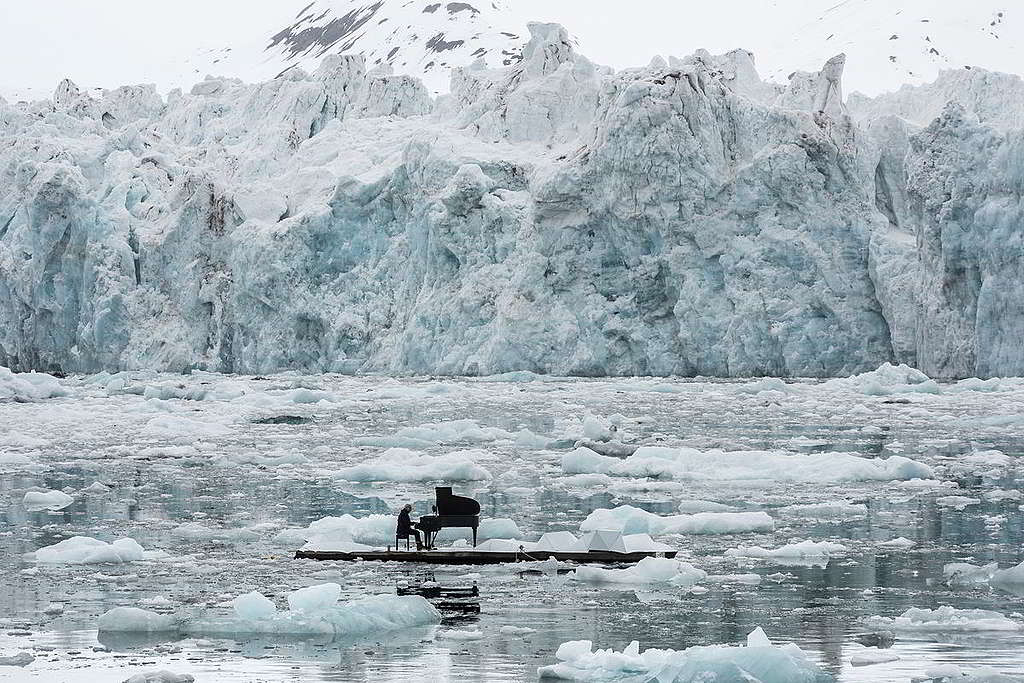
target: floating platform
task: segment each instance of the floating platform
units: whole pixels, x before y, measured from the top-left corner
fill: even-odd
[[[675,558],[677,551],[657,552],[640,552],[624,553],[605,551],[573,552],[542,551],[518,552],[430,551],[371,551],[353,552],[307,551],[298,550],[295,555],[295,559],[307,559],[321,561],[374,561],[416,563],[442,565],[484,565],[554,560],[582,564],[632,564],[646,558],[655,557]]]

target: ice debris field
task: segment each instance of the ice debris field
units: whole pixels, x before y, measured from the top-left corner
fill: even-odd
[[[18,681],[208,680],[465,681],[602,680],[716,681],[1008,681],[1024,679],[1024,379],[938,381],[907,367],[885,366],[862,375],[832,380],[566,379],[524,373],[465,379],[354,377],[289,373],[264,376],[119,372],[65,378],[0,371],[0,505],[3,509],[0,609],[0,678]],[[621,566],[580,566],[554,561],[475,567],[295,561],[296,549],[382,549],[394,543],[395,514],[406,501],[426,515],[438,483],[482,503],[481,551],[579,550],[600,542],[679,554]],[[476,586],[476,595],[454,606],[430,591]],[[443,532],[439,552],[468,548],[462,529]]]

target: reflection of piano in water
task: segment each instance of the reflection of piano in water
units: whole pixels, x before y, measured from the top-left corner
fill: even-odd
[[[424,532],[424,547],[432,548],[438,532],[444,528],[471,528],[473,535],[473,546],[477,546],[477,533],[479,524],[480,504],[471,498],[452,495],[452,487],[436,487],[436,503],[433,507],[434,515],[422,516],[416,526],[420,530]]]

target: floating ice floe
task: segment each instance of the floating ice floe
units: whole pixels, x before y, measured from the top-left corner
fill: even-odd
[[[814,683],[830,679],[797,645],[774,646],[760,628],[749,634],[746,647],[724,646],[693,647],[683,651],[651,649],[641,652],[636,640],[620,653],[612,650],[593,650],[593,641],[573,641],[561,644],[556,653],[557,664],[541,667],[538,671],[540,678],[592,682],[633,680],[666,683],[692,683],[705,680],[730,681],[748,681],[762,683]]]
[[[973,587],[984,585],[1015,587],[1024,587],[1024,561],[1016,566],[1000,570],[997,563],[992,563],[982,566],[973,565],[968,563],[949,563],[944,565],[943,572],[946,581],[950,586]]]
[[[225,424],[217,422],[204,421],[173,415],[160,415],[150,419],[142,431],[149,436],[171,440],[176,442],[189,444],[203,439],[224,437],[232,433],[233,429]]]
[[[334,476],[339,479],[355,482],[376,482],[381,481],[404,482],[445,481],[487,481],[493,477],[489,471],[476,463],[474,459],[487,456],[481,451],[460,451],[446,455],[430,456],[400,448],[391,448],[376,459],[336,471]]]
[[[353,443],[359,446],[373,446],[421,449],[445,444],[468,443],[488,443],[496,441],[515,440],[518,435],[498,428],[483,427],[471,420],[466,419],[439,423],[429,423],[414,427],[402,428],[392,436],[376,436],[356,438]]]
[[[30,653],[24,652],[11,656],[0,657],[0,666],[11,666],[22,667],[27,666],[35,661],[35,656]]]
[[[876,616],[870,617],[864,621],[870,627],[901,631],[944,632],[1013,631],[1024,630],[1024,624],[1010,619],[998,612],[983,610],[957,609],[947,605],[934,609],[910,608],[899,616],[891,618]]]
[[[34,402],[68,395],[69,391],[61,385],[58,379],[50,375],[39,373],[14,373],[6,367],[0,366],[0,402],[6,401],[23,402]]]
[[[341,589],[336,583],[296,590],[289,597],[289,610],[272,610],[250,593],[233,602],[233,614],[229,616],[187,616],[176,614],[160,614],[136,608],[122,607],[108,611],[99,618],[100,632],[122,632],[169,633],[196,636],[220,636],[238,634],[253,634],[307,636],[355,636],[371,633],[440,623],[440,613],[421,596],[380,595],[338,604]]]
[[[893,456],[887,459],[868,459],[845,453],[802,454],[773,451],[701,451],[689,448],[648,447],[642,447],[625,459],[601,455],[583,447],[562,456],[562,467],[564,474],[604,474],[617,477],[655,477],[665,479],[722,481],[780,481],[822,483],[931,479],[934,475],[932,467],[901,456]]]
[[[125,680],[124,683],[192,683],[196,680],[191,674],[178,674],[165,670],[160,670],[136,674]]]
[[[690,514],[708,512],[735,512],[738,508],[717,502],[695,499],[680,501],[676,509],[681,513]]]
[[[893,662],[901,660],[900,656],[893,652],[884,650],[868,649],[852,654],[850,662],[852,667],[861,667]]]
[[[865,505],[847,502],[839,502],[808,504],[799,504],[787,506],[774,510],[776,513],[787,516],[812,518],[817,519],[844,519],[867,515],[868,510]]]
[[[71,505],[74,501],[73,497],[60,491],[48,490],[42,491],[30,491],[25,494],[23,500],[23,504],[26,510],[32,512],[47,510],[55,511],[63,509]]]
[[[945,496],[934,499],[936,504],[943,507],[949,507],[963,511],[966,507],[980,504],[981,500],[977,498],[962,496]]]
[[[484,634],[480,631],[445,630],[437,632],[437,638],[444,640],[460,641],[464,642],[481,640],[485,638]]]
[[[162,551],[147,552],[138,542],[130,538],[122,538],[109,543],[90,537],[76,536],[26,554],[26,559],[44,564],[119,564],[140,561],[146,559],[158,559],[166,556]]]
[[[601,509],[593,511],[580,525],[581,531],[609,530],[618,531],[628,534],[644,533],[653,535],[674,534],[725,534],[755,532],[769,532],[774,530],[774,521],[766,512],[711,512],[688,515],[660,516],[632,506],[627,505],[611,509]]]
[[[898,537],[898,538],[885,541],[879,543],[878,546],[885,549],[908,549],[915,546],[916,542],[903,537]]]
[[[847,547],[841,544],[826,541],[818,542],[807,540],[806,541],[796,542],[774,549],[768,549],[757,546],[741,546],[737,548],[727,550],[725,554],[727,557],[740,558],[767,559],[779,562],[794,561],[828,561],[833,555],[842,554],[848,551]]]
[[[937,394],[941,393],[941,388],[936,382],[920,371],[903,364],[895,366],[886,362],[876,370],[847,378],[832,379],[824,383],[825,387],[832,389],[843,389],[873,396],[884,396],[901,393],[914,393]]]
[[[261,536],[255,531],[244,528],[211,528],[197,522],[188,522],[180,525],[171,530],[171,535],[193,542],[251,543],[260,540]]]
[[[582,582],[628,584],[648,584],[667,583],[682,587],[690,587],[702,581],[707,577],[707,573],[686,562],[662,557],[649,557],[641,560],[633,566],[621,569],[606,569],[597,567],[581,566],[573,575],[574,579]]]

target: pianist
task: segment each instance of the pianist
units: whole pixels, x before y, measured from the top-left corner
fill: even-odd
[[[406,504],[399,513],[396,534],[396,539],[407,539],[412,535],[415,539],[417,551],[421,551],[423,547],[420,532],[414,526],[411,520],[410,515],[412,508],[412,504]]]

